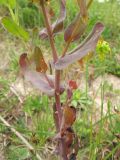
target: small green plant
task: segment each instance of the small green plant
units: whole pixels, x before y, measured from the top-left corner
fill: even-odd
[[[64,26],[64,22],[66,18],[66,0],[60,0],[59,7],[60,5],[60,14],[55,22],[52,23],[51,19],[50,4],[51,1],[41,0],[32,0],[33,4],[34,2],[40,8],[43,15],[45,24],[45,28],[39,32],[39,36],[42,40],[49,39],[51,49],[52,57],[51,63],[47,64],[44,58],[41,47],[31,42],[29,33],[24,30],[20,25],[17,18],[16,13],[18,12],[13,12],[13,8],[15,10],[16,6],[16,2],[11,7],[11,2],[6,1],[10,9],[12,18],[8,17],[4,17],[2,20],[4,27],[10,32],[16,36],[19,37],[30,46],[28,52],[32,54],[23,53],[20,57],[19,64],[21,69],[21,73],[27,81],[30,81],[33,86],[34,86],[45,94],[50,98],[52,97],[54,102],[53,105],[54,118],[56,129],[57,134],[54,136],[53,140],[57,141],[56,150],[60,157],[64,160],[69,160],[76,159],[79,148],[78,138],[76,134],[73,129],[73,125],[76,119],[76,108],[72,104],[72,97],[77,97],[78,93],[74,94],[74,92],[77,88],[76,81],[70,79],[69,82],[63,82],[61,78],[61,70],[63,70],[75,62],[82,58],[90,52],[95,50],[98,41],[100,36],[104,29],[103,24],[99,22],[95,24],[95,25],[89,35],[73,50],[68,52],[70,44],[78,40],[84,33],[88,23],[88,9],[92,1],[93,0],[89,0],[87,3],[85,0],[77,0],[78,12],[73,21],[68,25],[64,31],[64,38],[63,47],[64,45],[63,51],[59,55],[55,45],[55,41],[54,37],[59,33],[63,31]],[[66,96],[65,101],[61,104],[61,95],[66,91]],[[48,71],[51,67],[53,71],[53,75],[48,74]],[[35,29],[34,31],[31,35],[35,34]],[[37,107],[32,109],[38,109]]]
[[[107,57],[108,53],[110,55],[111,50],[108,42],[107,42],[103,40],[99,40],[99,41],[96,47],[96,51],[100,60],[103,61],[105,61],[103,60]]]
[[[100,40],[99,40],[97,45],[96,48],[96,53],[95,57],[91,60],[93,65],[94,65],[95,69],[95,77],[100,76],[98,75],[103,75],[105,73],[110,73],[119,77],[120,77],[120,66],[118,61],[117,60],[115,53],[114,54],[112,49],[113,48],[111,48],[109,43],[102,39]]]

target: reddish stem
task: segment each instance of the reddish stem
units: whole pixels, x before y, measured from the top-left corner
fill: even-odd
[[[54,62],[55,63],[56,62],[58,58],[56,49],[54,44],[54,40],[52,32],[52,29],[48,19],[47,13],[46,9],[44,5],[44,1],[42,5],[41,5],[44,16],[44,18],[46,26],[48,33],[50,43],[52,51]]]
[[[58,114],[56,108],[56,103],[54,103],[53,106],[53,114],[54,120],[56,127],[57,132],[59,132],[59,123]]]
[[[62,117],[61,110],[60,95],[60,70],[56,70],[55,73],[55,95],[56,103],[56,107],[58,112],[59,118],[59,131],[60,129],[61,121]]]
[[[46,26],[48,34],[51,47],[53,56],[54,63],[56,62],[58,58],[56,49],[54,44],[54,40],[52,32],[51,26],[49,22],[45,6],[44,7],[44,3],[41,5],[44,16]],[[60,97],[59,92],[60,84],[59,86],[60,82],[59,83],[60,79],[60,73],[61,72],[57,71],[55,73],[55,93],[56,105],[56,109],[58,113],[59,125],[59,129],[60,127],[61,116],[61,112]]]
[[[60,72],[59,70],[55,70],[55,95],[56,107],[57,113],[54,113],[58,116],[54,119],[57,120],[59,120],[59,122],[56,122],[57,131],[61,131],[60,130],[62,115],[61,110],[60,95]],[[56,49],[54,44],[54,40],[51,26],[49,22],[49,20],[47,14],[46,9],[44,5],[44,1],[41,5],[41,6],[43,13],[46,26],[48,34],[51,47],[52,51],[52,53],[54,62],[55,64],[58,59],[58,57]],[[68,160],[65,150],[64,140],[61,140],[60,150],[62,158],[64,159],[62,160]]]

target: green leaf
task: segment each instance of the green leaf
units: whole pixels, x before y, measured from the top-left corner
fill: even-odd
[[[30,40],[29,39],[29,35],[28,32],[25,31],[22,27],[17,25],[12,19],[8,17],[4,17],[2,20],[2,23],[4,26],[8,31],[9,32],[16,36],[21,38],[26,41]]]

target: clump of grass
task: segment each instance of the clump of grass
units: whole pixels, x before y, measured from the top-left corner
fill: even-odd
[[[24,111],[27,115],[32,121],[33,130],[32,128],[31,132],[36,133],[37,139],[38,137],[38,142],[39,146],[43,146],[47,138],[54,134],[54,129],[52,128],[54,128],[53,124],[52,111],[49,105],[48,101],[48,97],[46,96],[38,97],[40,96],[35,96],[31,95],[33,96],[28,97],[25,102],[24,105],[23,111],[24,109]]]

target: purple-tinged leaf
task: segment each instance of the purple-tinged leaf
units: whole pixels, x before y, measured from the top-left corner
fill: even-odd
[[[66,0],[60,0],[60,5],[61,3],[60,10],[60,15],[58,19],[57,19],[55,23],[52,24],[52,32],[54,35],[62,31],[64,26],[64,24],[63,24],[66,17],[66,10],[65,6],[66,4]],[[44,29],[40,31],[39,35],[41,39],[47,39],[48,38],[48,34],[46,28],[44,28]]]
[[[55,94],[55,88],[54,90],[55,84],[54,86],[55,77],[51,75],[47,75],[43,73],[41,73],[34,71],[29,70],[25,70],[24,73],[24,78],[28,81],[35,87],[41,91],[49,96],[54,96]],[[63,84],[60,84],[60,93],[61,95],[64,91],[65,90]]]
[[[44,93],[45,93],[49,96],[54,96],[55,94],[55,76],[51,75],[47,75],[46,73],[42,72],[43,73],[37,72],[38,71],[32,69],[32,65],[33,61],[30,61],[28,58],[26,53],[24,53],[20,56],[19,63],[21,70],[21,72],[25,79],[30,82],[33,86],[40,90]],[[60,86],[60,94],[62,94],[63,93],[65,89],[63,83],[61,83]]]
[[[54,85],[55,78],[53,77],[55,76],[47,75],[44,73],[40,73],[36,71],[31,70],[30,65],[31,64],[26,62],[29,62],[28,58],[26,53],[25,53],[21,55],[19,60],[19,64],[21,68],[22,72],[22,73],[24,77],[27,81],[31,82],[32,85],[38,89],[45,93],[49,96],[54,96],[55,92]]]
[[[75,18],[71,24],[66,28],[64,35],[64,39],[66,42],[71,41],[72,42],[79,39],[84,32],[86,28],[87,24],[87,20],[86,20],[82,17],[80,13],[75,17]]]
[[[77,0],[80,10],[76,17],[75,18],[72,22],[66,29],[64,35],[64,40],[67,42],[74,42],[74,41],[79,39],[84,32],[86,28],[88,22],[88,18],[87,9],[86,0]]]
[[[60,10],[60,15],[56,22],[54,24],[53,22],[52,29],[53,27],[53,32],[54,34],[62,31],[64,26],[64,24],[63,23],[66,17],[66,10],[65,6],[66,4],[66,0],[62,0],[60,1],[61,5]]]
[[[33,86],[40,90],[44,93],[45,93],[49,96],[54,96],[55,92],[54,87],[53,89],[44,77],[43,79],[44,76],[42,74],[35,71],[25,70],[24,75],[25,79],[30,82]]]
[[[67,54],[63,57],[60,58],[55,64],[55,69],[60,70],[65,68],[69,65],[82,58],[91,51],[94,51],[98,40],[100,36],[104,29],[104,25],[102,23],[98,22],[94,27],[92,31],[85,40],[82,44],[81,44],[75,49]]]

